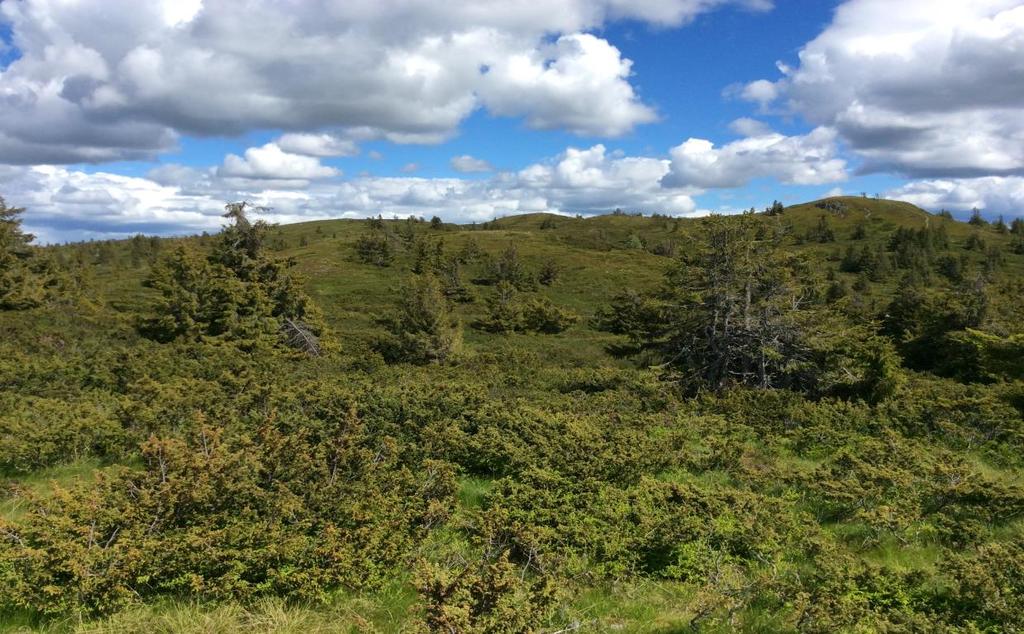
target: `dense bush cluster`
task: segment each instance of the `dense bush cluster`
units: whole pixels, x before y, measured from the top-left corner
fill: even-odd
[[[495,287],[493,295],[488,301],[487,315],[476,324],[480,329],[497,333],[522,332],[547,333],[552,334],[564,331],[577,321],[578,317],[570,311],[560,308],[544,297],[531,297],[524,300],[514,285],[506,281],[501,281]]]
[[[319,355],[319,338],[323,325],[318,311],[301,288],[301,282],[288,272],[291,263],[266,256],[264,245],[267,227],[263,221],[251,222],[246,217],[246,202],[227,205],[227,215],[234,221],[220,235],[212,251],[204,256],[182,245],[154,267],[147,284],[160,293],[161,299],[154,307],[153,315],[143,320],[142,331],[158,341],[171,341],[178,338],[222,340],[250,348],[281,343]]]
[[[0,196],[0,310],[16,310],[36,307],[48,300],[59,296],[68,284],[67,273],[58,268],[55,261],[32,247],[33,236],[22,231],[20,216],[24,209],[8,206],[4,199]]]
[[[455,483],[449,466],[430,463],[414,465],[416,472],[398,462],[398,453],[387,438],[366,438],[356,417],[319,421],[316,430],[293,419],[264,425],[246,433],[203,427],[191,430],[182,438],[150,439],[141,445],[142,468],[107,470],[89,492],[57,491],[52,498],[41,502],[17,526],[2,526],[6,545],[0,557],[8,604],[48,613],[113,610],[141,597],[186,592],[205,598],[243,598],[270,594],[315,599],[328,588],[340,585],[367,587],[377,583],[432,526],[444,520],[452,504]]]

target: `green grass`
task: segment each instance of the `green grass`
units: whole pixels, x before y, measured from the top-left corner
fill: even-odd
[[[23,491],[38,496],[45,496],[52,490],[54,485],[66,487],[76,482],[92,482],[96,471],[100,466],[99,461],[92,459],[84,459],[72,463],[38,471],[28,475],[3,480],[7,494],[0,498],[0,518],[10,521],[17,521],[24,513],[24,497],[19,493]]]
[[[877,565],[903,571],[933,571],[936,565],[944,555],[941,547],[935,544],[927,543],[905,543],[890,537],[884,539],[877,545],[861,554],[865,559]]]
[[[360,632],[401,633],[412,616],[416,594],[403,577],[372,593],[336,593],[321,604],[291,604],[275,598],[262,599],[250,604],[231,602],[217,604],[178,600],[167,600],[128,608],[102,619],[65,618],[43,622],[25,615],[0,614],[0,634],[128,634],[318,634]]]
[[[469,477],[465,477],[460,480],[460,489],[458,493],[458,498],[462,507],[469,509],[481,507],[485,496],[491,487],[493,481],[486,479]]]
[[[653,632],[686,631],[684,628],[694,616],[688,608],[696,593],[695,587],[687,584],[660,582],[649,582],[635,585],[602,586],[588,590],[577,596],[572,605],[573,615],[581,631],[649,633]]]

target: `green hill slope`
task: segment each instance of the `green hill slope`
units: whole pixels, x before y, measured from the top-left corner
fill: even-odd
[[[241,224],[221,235],[86,243],[43,249],[34,255],[55,280],[48,301],[32,309],[0,311],[0,631],[625,631],[630,632],[1015,631],[1024,626],[1024,236],[1005,227],[966,224],[895,201],[839,196],[789,207],[779,214],[707,220],[618,214],[586,218],[531,213],[468,226],[401,220],[332,220],[271,227],[248,252]],[[446,363],[418,365],[392,351],[442,345],[431,337],[455,322],[463,343]],[[318,338],[322,355],[309,355],[281,334],[288,320]],[[714,306],[742,306],[744,292],[756,311],[724,312],[741,334],[728,342]],[[732,355],[773,367],[773,380],[758,385]],[[716,385],[699,377],[706,357],[728,369]]]
[[[589,327],[589,318],[623,288],[650,290],[658,286],[672,258],[656,254],[660,249],[669,256],[684,253],[701,225],[700,219],[614,215],[580,218],[528,213],[470,226],[447,225],[439,231],[419,225],[420,234],[443,243],[446,249],[457,252],[473,241],[485,253],[496,254],[513,243],[528,267],[537,269],[546,261],[555,261],[560,271],[557,283],[538,290],[556,302],[579,312],[584,319],[570,337],[543,338],[539,345],[545,352],[567,360],[574,356],[597,362],[608,361],[601,349],[610,339]],[[790,236],[788,248],[816,260],[822,269],[832,269],[851,286],[858,276],[838,270],[845,249],[885,245],[897,228],[945,227],[951,240],[949,251],[981,268],[985,253],[964,248],[971,235],[982,235],[985,242],[1000,249],[1004,259],[996,276],[1000,279],[1011,279],[1024,272],[1024,258],[1012,252],[1013,236],[936,216],[907,203],[858,197],[840,197],[788,207],[782,217],[762,218],[763,222],[780,224]],[[374,319],[392,306],[395,292],[414,262],[409,248],[398,247],[394,264],[383,268],[357,262],[354,252],[355,241],[367,232],[366,221],[340,220],[285,225],[274,230],[273,239],[280,240],[278,255],[296,259],[298,271],[308,279],[308,287],[333,327],[352,335],[371,336],[375,329]],[[138,291],[143,270],[128,272],[121,267],[106,278],[111,284],[110,301],[146,300]],[[824,243],[801,239],[824,215],[835,234],[835,241]],[[863,296],[877,303],[890,295],[900,277],[896,272],[890,278],[863,291]],[[466,324],[483,316],[484,301],[458,307]],[[470,342],[505,341],[504,337],[472,332]],[[484,265],[469,265],[466,278],[482,276]],[[384,224],[395,231],[409,223],[385,219]],[[825,202],[839,203],[843,211],[831,211],[818,206]],[[536,337],[519,337],[518,345],[529,347]],[[865,238],[851,238],[860,224],[865,228]],[[477,286],[481,300],[487,297],[488,286]],[[131,302],[124,307],[137,310],[141,304]],[[932,284],[943,285],[945,280],[935,279]]]

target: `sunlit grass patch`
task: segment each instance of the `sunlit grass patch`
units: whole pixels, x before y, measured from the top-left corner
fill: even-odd
[[[0,489],[0,517],[9,521],[15,521],[25,513],[25,501],[20,492],[26,492],[40,496],[46,496],[52,489],[54,484],[66,486],[76,482],[91,482],[100,466],[100,461],[93,459],[82,459],[71,463],[41,470],[28,475],[8,479],[3,481],[3,489]]]

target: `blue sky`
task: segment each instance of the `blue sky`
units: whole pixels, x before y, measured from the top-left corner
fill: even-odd
[[[270,219],[285,222],[332,217],[439,215],[451,221],[476,221],[530,211],[601,213],[618,207],[686,216],[767,206],[774,198],[789,203],[840,193],[883,195],[962,214],[977,206],[990,215],[1024,213],[1024,73],[1016,43],[1024,36],[1024,6],[1014,0],[937,0],[816,2],[755,0],[552,0],[548,3],[451,0],[442,12],[428,1],[392,2],[254,0],[244,12],[236,0],[82,0],[73,4],[36,0],[0,2],[0,99],[9,114],[0,119],[0,195],[29,209],[25,224],[48,241],[147,233],[184,233],[216,228],[223,202],[245,198],[274,207]]]

